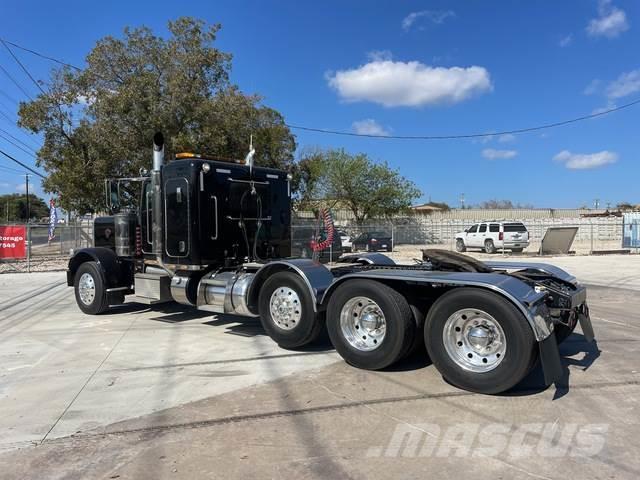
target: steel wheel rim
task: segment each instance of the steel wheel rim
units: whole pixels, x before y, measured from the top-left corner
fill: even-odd
[[[377,349],[382,344],[386,334],[386,320],[383,312],[379,305],[368,297],[358,296],[347,301],[342,308],[340,314],[340,326],[343,336],[350,346],[360,351],[371,351]]]
[[[92,304],[95,298],[95,284],[93,276],[89,273],[83,273],[80,278],[78,286],[79,296],[82,303],[88,306]]]
[[[296,327],[300,322],[302,314],[302,308],[299,296],[296,291],[289,287],[282,286],[275,289],[270,298],[269,306],[271,317],[276,326],[284,330],[290,330]]]
[[[452,314],[445,323],[443,331],[443,341],[445,349],[450,358],[462,369],[478,373],[484,373],[493,370],[503,361],[507,348],[506,337],[502,328],[495,318],[486,312],[478,309],[467,309],[459,310]]]

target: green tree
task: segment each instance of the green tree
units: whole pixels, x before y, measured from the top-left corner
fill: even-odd
[[[343,150],[315,151],[301,160],[298,165],[300,205],[313,207],[318,201],[328,203],[330,207],[339,204],[352,212],[357,222],[361,223],[371,217],[387,217],[408,210],[412,202],[422,194],[414,183],[400,175],[397,171],[390,168],[386,162],[378,163],[374,162],[364,153],[352,155]]]
[[[327,176],[328,168],[327,153],[318,147],[307,147],[301,152],[299,161],[294,165],[293,172],[292,189],[294,193],[293,198],[296,208],[300,210],[315,210],[321,206],[333,207],[336,200],[327,198],[328,193]]]
[[[617,204],[616,208],[619,210],[624,211],[629,211],[640,210],[640,205],[633,205],[632,203],[628,202],[622,202]]]
[[[0,218],[2,222],[6,222],[8,217],[8,222],[25,222],[27,219],[27,203],[26,195],[14,193],[15,194],[8,194],[0,195]],[[46,202],[41,198],[34,194],[29,193],[29,213],[31,219],[40,220],[41,218],[49,216],[49,208]]]
[[[47,171],[48,177],[43,184],[46,191],[56,193],[63,208],[80,212],[93,211],[103,208],[103,178],[137,175],[140,168],[149,168],[151,139],[156,131],[164,132],[168,156],[182,151],[211,154],[226,158],[243,159],[247,153],[251,134],[256,150],[256,164],[287,169],[292,165],[296,140],[277,111],[263,105],[259,96],[242,94],[229,80],[232,56],[213,47],[221,25],[208,26],[201,20],[184,17],[168,23],[169,38],[158,37],[147,27],[126,28],[122,39],[108,36],[98,41],[86,58],[86,68],[80,71],[65,67],[52,71],[47,93],[19,106],[19,124],[33,132],[43,134],[44,144],[38,154],[38,164]]]

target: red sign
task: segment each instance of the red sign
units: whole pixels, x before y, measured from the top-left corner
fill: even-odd
[[[26,258],[26,226],[0,226],[0,258]]]

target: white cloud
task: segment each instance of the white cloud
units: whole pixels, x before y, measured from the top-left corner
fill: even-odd
[[[573,153],[567,150],[563,150],[554,156],[553,159],[564,164],[567,169],[591,169],[615,163],[619,156],[614,152],[606,151],[606,150],[590,154],[581,154]]]
[[[426,20],[435,24],[442,24],[448,18],[455,17],[455,12],[450,10],[444,11],[423,10],[423,11],[412,12],[403,19],[401,24],[404,31],[409,31],[416,22],[420,20]],[[419,28],[423,29],[424,27]]]
[[[501,134],[498,139],[499,143],[510,143],[515,141],[516,139],[515,135],[511,134]]]
[[[366,119],[362,120],[353,122],[352,127],[355,132],[362,135],[366,135],[385,136],[389,135],[389,131],[379,124],[373,119]]]
[[[482,156],[485,158],[490,160],[509,159],[515,158],[517,155],[517,150],[498,150],[489,148],[482,150]]]
[[[632,71],[621,74],[618,78],[609,84],[606,89],[606,94],[609,99],[618,99],[635,93],[640,91],[640,68]]]
[[[622,10],[612,5],[610,0],[600,0],[598,7],[598,17],[591,20],[586,28],[587,33],[591,36],[603,36],[608,38],[612,38],[616,37],[625,31],[629,29],[629,24],[627,20],[626,13]]]
[[[26,183],[22,183],[17,185],[16,186],[16,190],[14,191],[21,193],[26,193]]]
[[[350,102],[365,101],[377,103],[389,107],[407,106],[412,107],[441,104],[453,104],[492,90],[492,85],[489,72],[483,67],[478,66],[464,67],[432,67],[416,61],[407,62],[395,61],[388,59],[375,59],[357,68],[327,74],[328,84],[345,100]]]
[[[601,114],[602,113],[607,112],[613,109],[617,106],[616,104],[610,101],[607,104],[607,105],[593,109],[591,113],[593,115]]]
[[[571,34],[569,34],[564,37],[560,39],[559,44],[560,47],[566,47],[572,44],[573,40],[573,35]]]
[[[585,95],[592,95],[598,92],[599,89],[602,82],[598,79],[593,79],[585,88],[583,91],[584,96]]]
[[[367,53],[367,58],[372,61],[382,61],[391,60],[392,58],[392,54],[390,50],[385,49],[383,50],[374,50]]]

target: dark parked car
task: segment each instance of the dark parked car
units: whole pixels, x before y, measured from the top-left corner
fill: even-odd
[[[390,252],[393,250],[393,243],[391,235],[385,232],[379,231],[372,232],[365,232],[356,237],[352,242],[352,247],[353,251],[363,250],[366,251],[381,251],[379,250]]]
[[[313,254],[311,243],[316,235],[316,226],[292,227],[292,237],[291,256],[301,258],[312,258]],[[326,263],[330,261],[336,261],[342,254],[342,246],[340,236],[336,230],[331,247],[320,251],[318,260],[322,263]],[[319,236],[316,240],[320,242],[326,239],[326,232],[324,229],[319,232]]]

